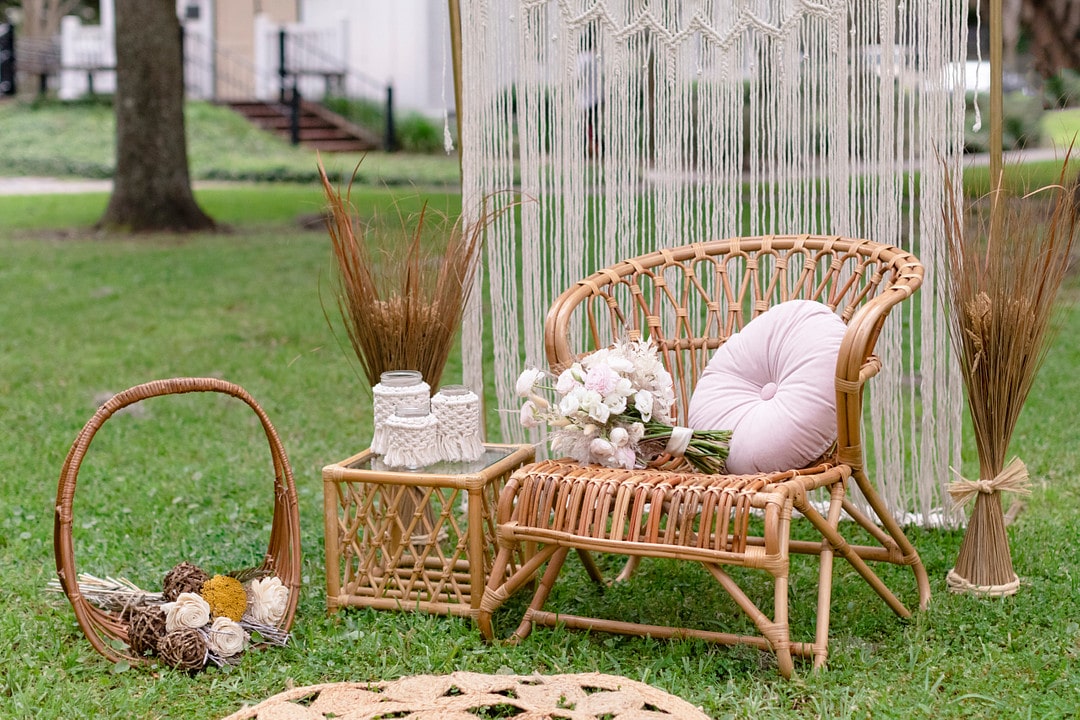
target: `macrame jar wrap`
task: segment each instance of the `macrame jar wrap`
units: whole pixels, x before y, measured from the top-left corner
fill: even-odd
[[[383,458],[384,463],[390,468],[418,469],[436,463],[439,459],[437,440],[437,418],[421,405],[402,405],[385,422],[385,434],[386,448]]]
[[[372,389],[373,396],[374,433],[371,445],[372,452],[384,456],[388,450],[388,445],[386,424],[397,408],[406,405],[430,405],[430,387],[422,378],[418,371],[390,371],[382,373],[380,380]]]
[[[437,451],[440,459],[453,462],[471,462],[479,459],[484,452],[481,434],[481,404],[478,396],[463,385],[450,385],[443,388],[431,398],[432,413],[438,421],[437,432]]]

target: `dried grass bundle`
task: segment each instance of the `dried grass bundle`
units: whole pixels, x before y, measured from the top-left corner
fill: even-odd
[[[403,235],[383,243],[378,256],[372,256],[372,234],[357,221],[349,199],[351,183],[344,196],[332,186],[320,161],[319,170],[330,213],[326,222],[336,266],[337,303],[349,340],[369,383],[374,387],[385,370],[417,370],[432,388],[437,388],[473,285],[487,217],[483,211],[476,223],[466,228],[460,218],[447,232],[441,254],[421,242],[429,233],[426,204],[416,218],[412,231],[401,217]]]
[[[1078,227],[1078,178],[1066,182],[1069,159],[1067,155],[1058,183],[1019,197],[1006,197],[999,180],[997,189],[989,198],[989,212],[966,212],[950,183],[944,215],[949,252],[948,287],[951,305],[950,319],[953,343],[959,359],[974,429],[980,465],[980,480],[954,482],[949,489],[954,498],[976,499],[955,567],[949,572],[949,587],[954,591],[993,595],[1011,594],[1019,587],[1009,549],[1000,497],[1001,491],[1026,492],[1027,469],[1016,459],[1005,468],[1005,457],[1018,418],[1059,323],[1054,321],[1061,308],[1055,301],[1067,270]]]

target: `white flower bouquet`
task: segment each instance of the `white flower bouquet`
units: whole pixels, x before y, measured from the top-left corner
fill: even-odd
[[[683,457],[700,472],[711,474],[724,472],[731,432],[723,430],[694,431],[672,425],[671,409],[675,399],[671,375],[663,365],[655,346],[646,340],[620,342],[586,356],[555,377],[537,368],[526,369],[516,381],[516,394],[525,400],[520,409],[520,423],[529,429],[545,423],[552,429],[550,443],[552,450],[582,463],[633,469],[664,453]]]

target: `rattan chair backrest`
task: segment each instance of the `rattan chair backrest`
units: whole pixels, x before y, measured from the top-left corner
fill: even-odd
[[[581,355],[624,338],[650,337],[657,345],[674,380],[676,391],[676,418],[684,418],[694,385],[715,350],[748,322],[783,300],[802,299],[819,301],[833,308],[847,322],[874,299],[889,307],[910,295],[921,283],[924,268],[914,256],[904,250],[864,240],[835,236],[794,235],[732,238],[660,250],[602,269],[568,289],[552,304],[545,326],[546,351],[551,368],[563,368]],[[881,323],[874,327],[875,338]]]

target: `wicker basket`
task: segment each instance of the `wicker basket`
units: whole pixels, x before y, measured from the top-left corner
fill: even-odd
[[[259,568],[275,574],[289,590],[288,606],[281,624],[283,631],[291,628],[299,593],[301,567],[299,517],[293,474],[279,436],[264,411],[244,389],[228,382],[213,378],[174,378],[141,384],[115,395],[101,406],[80,432],[67,455],[60,477],[55,511],[54,548],[59,581],[74,609],[79,625],[95,649],[110,660],[138,663],[152,662],[153,658],[143,657],[116,648],[128,642],[128,625],[120,616],[93,606],[80,594],[72,538],[73,503],[80,466],[95,435],[107,420],[119,410],[145,399],[173,394],[213,392],[229,395],[245,402],[258,416],[268,441],[274,468],[274,510],[268,550]]]

